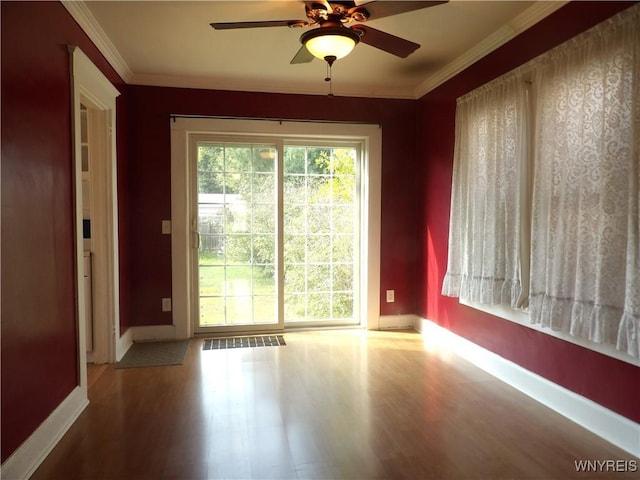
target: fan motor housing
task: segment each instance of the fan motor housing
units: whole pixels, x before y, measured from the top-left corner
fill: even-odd
[[[369,12],[363,7],[355,7],[353,2],[330,2],[328,3],[315,3],[307,4],[305,7],[307,17],[314,23],[322,24],[325,21],[336,21],[343,24],[355,22],[363,22],[369,19]]]

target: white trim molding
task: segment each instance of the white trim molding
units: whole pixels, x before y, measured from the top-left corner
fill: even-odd
[[[384,315],[380,317],[378,330],[388,330],[411,329],[415,329],[415,315]]]
[[[115,362],[119,362],[124,356],[133,344],[133,340],[134,336],[133,329],[135,327],[130,327],[120,336],[116,340],[116,353]]]
[[[133,342],[140,341],[146,341],[169,340],[189,338],[177,334],[177,330],[175,325],[158,325],[154,326],[142,326],[130,327],[126,332],[131,334],[131,339]]]
[[[73,139],[76,240],[76,274],[78,333],[78,359],[81,385],[86,385],[85,294],[82,268],[84,253],[82,230],[84,203],[82,192],[82,174],[81,109],[84,104],[95,127],[90,127],[88,133],[92,138],[89,146],[92,157],[90,170],[91,192],[90,204],[93,235],[91,249],[93,253],[92,278],[94,289],[100,295],[93,295],[94,348],[94,359],[97,363],[114,362],[116,355],[116,340],[119,336],[119,280],[117,187],[116,126],[116,99],[120,94],[104,75],[77,46],[68,46],[71,57],[72,106],[73,118],[72,131]]]
[[[632,455],[637,456],[640,451],[640,424],[635,422],[548,380],[464,338],[459,336],[429,320],[415,317],[415,327],[429,344],[443,347],[539,402]]]
[[[17,450],[3,463],[0,472],[1,478],[5,480],[20,480],[29,478],[35,471],[79,416],[88,404],[86,387],[77,386],[51,414]]]
[[[537,2],[533,5],[472,48],[432,75],[417,87],[414,93],[414,98],[418,99],[436,88],[484,57],[508,42],[524,31],[542,20],[569,2],[563,1]]]
[[[87,35],[125,83],[131,83],[133,73],[125,60],[117,49],[85,3],[84,1],[72,0],[61,0],[62,4]]]
[[[115,361],[118,362],[122,359],[134,342],[172,340],[180,338],[176,333],[176,329],[174,325],[157,325],[155,326],[136,326],[130,327],[117,339],[116,348],[116,357]]]
[[[290,82],[275,80],[270,81],[266,80],[257,85],[253,78],[235,79],[230,79],[212,76],[180,75],[152,74],[142,74],[134,73],[127,83],[136,85],[202,89],[268,93],[276,93],[326,96],[327,92],[318,90],[316,83]],[[413,86],[400,86],[392,85],[378,86],[341,83],[333,88],[333,93],[337,96],[348,96],[370,98],[399,99],[415,100]]]
[[[265,84],[258,88],[250,81],[240,82],[212,77],[134,73],[83,0],[61,0],[62,4],[124,81],[129,84],[190,88],[267,92],[274,93],[314,94],[325,95],[313,89],[290,83],[284,85],[280,82]],[[436,72],[414,89],[396,87],[391,90],[387,87],[369,87],[364,89],[356,85],[342,86],[339,95],[373,98],[419,99],[471,65],[565,5],[567,0],[536,2],[526,10],[459,57]]]

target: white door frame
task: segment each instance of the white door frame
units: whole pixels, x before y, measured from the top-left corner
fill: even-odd
[[[118,345],[119,333],[119,291],[116,154],[115,127],[116,99],[120,94],[102,73],[78,47],[70,46],[73,96],[72,100],[75,192],[76,258],[77,319],[78,323],[78,362],[80,386],[86,388],[87,379],[86,370],[85,303],[83,273],[82,182],[81,103],[88,108],[90,145],[93,161],[90,170],[91,192],[91,223],[93,260],[92,271],[95,348],[94,359],[97,363],[111,363],[119,359]]]
[[[192,192],[189,156],[189,136],[198,134],[243,135],[295,138],[327,138],[352,140],[359,139],[363,142],[365,155],[362,174],[362,194],[368,211],[362,215],[361,240],[361,272],[362,283],[360,309],[361,326],[370,329],[378,329],[380,320],[380,247],[381,225],[381,171],[382,131],[380,126],[368,124],[324,123],[289,121],[173,117],[171,121],[171,144],[172,286],[172,319],[175,338],[188,338],[193,336],[194,314],[190,299],[192,276],[190,265],[190,249],[195,242],[188,214]]]

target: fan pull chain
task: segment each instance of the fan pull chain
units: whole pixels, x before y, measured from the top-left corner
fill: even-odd
[[[332,85],[332,66],[337,57],[333,56],[327,56],[325,58],[327,65],[327,76],[325,77],[325,81],[330,83],[329,84],[329,92],[328,96],[332,97],[333,96]]]

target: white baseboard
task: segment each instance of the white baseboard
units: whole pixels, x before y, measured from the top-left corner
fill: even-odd
[[[82,412],[88,404],[87,391],[85,387],[76,387],[38,428],[18,448],[2,465],[0,469],[0,475],[3,480],[23,480],[29,478],[35,471]]]
[[[135,341],[171,340],[176,339],[176,330],[174,325],[165,325],[163,326],[139,326],[129,327],[123,335],[118,339],[116,347],[116,362],[120,361]]]
[[[132,328],[128,328],[123,335],[118,338],[116,344],[116,357],[115,361],[118,362],[122,359],[133,343],[133,335]]]
[[[176,329],[174,325],[161,325],[157,326],[143,326],[131,327],[127,329],[131,331],[133,341],[171,340],[176,339]]]
[[[429,342],[443,346],[457,355],[471,362],[483,370],[534,399],[632,455],[638,456],[640,452],[640,425],[627,418],[523,368],[516,364],[457,335],[431,321],[415,317],[415,327]]]
[[[381,330],[400,329],[411,329],[415,328],[415,315],[387,315],[383,316],[380,316],[378,328]]]

